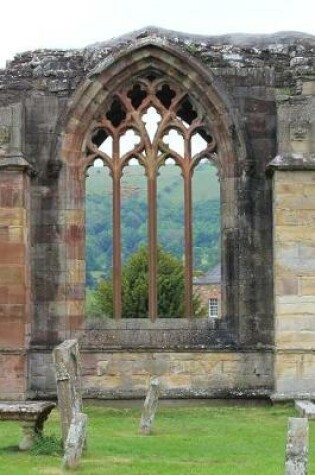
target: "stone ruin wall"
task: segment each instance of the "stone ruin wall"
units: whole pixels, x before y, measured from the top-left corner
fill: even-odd
[[[315,178],[314,109],[314,59],[315,37],[302,34],[282,34],[259,36],[240,35],[216,37],[193,37],[153,28],[148,28],[114,41],[94,45],[83,50],[61,51],[49,50],[28,52],[17,55],[0,74],[0,397],[4,399],[52,396],[55,392],[51,355],[52,347],[67,338],[79,335],[82,345],[85,394],[92,397],[136,397],[144,394],[151,373],[161,376],[162,395],[172,397],[257,396],[292,397],[297,394],[314,395],[315,278],[313,224],[315,212],[313,184]],[[172,48],[185,58],[193,76],[196,63],[206,70],[228,107],[230,117],[243,141],[240,146],[231,127],[231,138],[242,151],[233,176],[228,177],[220,184],[225,196],[234,188],[236,205],[222,201],[223,240],[223,264],[226,270],[224,293],[225,317],[218,323],[208,320],[190,322],[173,320],[108,322],[99,326],[82,323],[84,300],[84,213],[79,189],[69,190],[70,167],[63,160],[61,149],[73,99],[80,85],[102,74],[110,60],[133,48],[156,43],[161,55],[171,54]]]

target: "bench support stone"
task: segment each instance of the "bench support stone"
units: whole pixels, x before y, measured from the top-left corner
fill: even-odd
[[[34,443],[36,436],[41,436],[42,432],[37,431],[35,424],[32,422],[22,422],[23,439],[21,441],[19,445],[19,449],[23,451],[25,451],[31,449]]]
[[[22,425],[23,437],[19,445],[19,449],[24,451],[32,448],[35,438],[39,436],[42,436],[44,423],[52,410],[56,405],[52,402],[39,402],[20,402],[16,403],[12,402],[8,403],[0,403],[0,421],[14,421],[21,422]]]

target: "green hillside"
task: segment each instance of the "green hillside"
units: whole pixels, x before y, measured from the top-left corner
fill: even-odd
[[[87,275],[88,286],[94,286],[99,277],[110,274],[112,258],[112,183],[107,168],[89,168],[89,176],[86,182],[86,221],[87,237],[86,241]],[[194,252],[195,270],[206,271],[210,269],[219,262],[220,214],[219,184],[216,174],[216,169],[208,163],[198,165],[195,171],[193,181],[193,210]],[[183,181],[178,167],[172,166],[167,166],[162,168],[158,180],[158,241],[161,246],[178,257],[182,259],[184,246],[184,228]],[[141,245],[147,243],[147,217],[146,180],[142,168],[138,166],[130,166],[125,169],[121,182],[121,194],[122,257],[123,261]]]
[[[194,193],[194,199],[196,202],[203,201],[208,199],[213,200],[219,199],[219,185],[216,168],[208,163],[199,164],[194,173],[193,183]],[[178,203],[181,199],[182,194],[178,177],[180,177],[180,168],[173,166],[166,166],[161,169],[158,178],[158,192],[162,194],[169,191],[169,187],[173,185],[172,194],[169,198],[171,203]],[[89,176],[87,180],[87,195],[103,195],[111,192],[111,178],[108,173],[108,169],[104,167],[91,167],[89,170]],[[144,196],[146,192],[143,168],[138,166],[130,166],[125,169],[122,179],[122,183],[126,183],[128,178],[129,185],[135,187],[135,192],[140,193]]]

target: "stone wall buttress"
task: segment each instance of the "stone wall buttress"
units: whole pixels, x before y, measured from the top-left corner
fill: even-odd
[[[0,386],[0,392],[3,399],[22,399],[26,397],[28,377],[27,352],[31,328],[31,311],[30,244],[30,176],[32,169],[22,154],[23,126],[23,105],[17,104],[0,109],[0,359],[1,363]]]
[[[281,97],[278,107],[279,127],[279,155],[271,162],[274,169],[273,180],[273,209],[274,231],[273,245],[274,261],[275,341],[275,399],[303,397],[314,397],[315,357],[314,353],[315,347],[315,82],[309,80],[301,84],[299,94],[291,97]]]

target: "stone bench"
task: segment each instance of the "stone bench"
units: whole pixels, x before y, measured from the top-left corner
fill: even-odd
[[[296,400],[295,403],[295,407],[298,412],[299,412],[300,416],[310,419],[315,419],[315,404],[308,400]]]
[[[52,402],[35,401],[37,402],[10,402],[0,403],[0,421],[17,421],[22,423],[23,437],[19,445],[19,450],[29,450],[33,445],[35,437],[42,435],[44,423],[52,410],[57,405]]]

